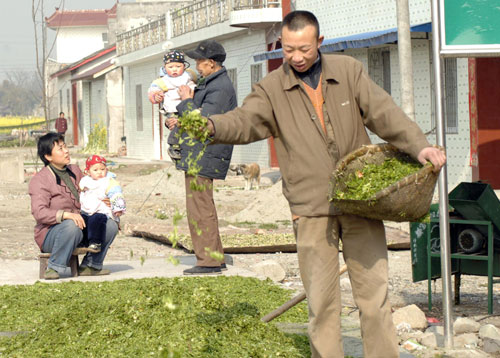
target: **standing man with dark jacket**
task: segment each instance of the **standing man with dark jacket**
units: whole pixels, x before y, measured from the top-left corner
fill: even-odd
[[[319,49],[323,40],[316,17],[308,11],[293,11],[283,19],[281,39],[285,63],[254,86],[254,90],[244,101],[242,106],[230,112],[209,117],[208,127],[216,143],[245,144],[273,136],[283,181],[283,192],[290,205],[296,239],[300,272],[308,300],[310,322],[308,327],[312,358],[344,358],[340,326],[341,307],[339,277],[339,241],[342,240],[342,253],[347,266],[355,301],[359,309],[365,358],[399,358],[398,346],[388,295],[388,277],[387,248],[383,222],[342,213],[327,199],[330,177],[337,162],[345,155],[370,141],[366,128],[423,163],[430,160],[437,172],[445,163],[446,157],[441,151],[431,146],[417,124],[409,119],[386,92],[371,80],[360,62],[348,56],[320,54]]]
[[[64,112],[60,112],[59,116],[56,120],[55,126],[56,132],[60,134],[65,135],[65,134],[67,130],[67,120],[64,116]]]
[[[217,213],[213,197],[213,179],[225,179],[229,166],[232,154],[233,146],[225,144],[208,145],[198,164],[201,168],[197,178],[186,174],[185,179],[187,216],[195,253],[197,258],[196,266],[184,271],[185,275],[198,274],[218,274],[226,267],[225,263],[213,258],[211,253],[224,253],[219,233]],[[224,49],[218,42],[211,40],[205,40],[200,43],[194,51],[185,51],[186,55],[196,60],[196,68],[200,75],[197,87],[193,90],[188,86],[180,86],[179,93],[182,101],[177,107],[178,112],[181,116],[183,112],[195,109],[200,109],[202,115],[207,117],[216,114],[225,113],[237,107],[237,98],[234,88],[225,68],[222,64],[227,56]],[[181,159],[176,162],[176,168],[188,172],[188,161],[197,156],[205,144],[197,141],[193,146],[190,140],[183,140],[181,146]],[[172,117],[167,120],[168,127],[172,130],[177,123],[177,117]],[[159,92],[151,96],[155,103],[160,103],[163,99],[163,94]],[[203,190],[193,190],[192,181],[196,181],[196,186],[205,188]]]

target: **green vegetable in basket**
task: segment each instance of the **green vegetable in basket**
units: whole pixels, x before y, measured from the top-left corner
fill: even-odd
[[[366,164],[362,169],[348,175],[345,179],[345,187],[341,189],[336,190],[331,200],[367,200],[373,198],[375,194],[389,186],[406,177],[417,172],[422,168],[421,164],[414,162],[410,162],[400,158],[386,158],[382,164]]]

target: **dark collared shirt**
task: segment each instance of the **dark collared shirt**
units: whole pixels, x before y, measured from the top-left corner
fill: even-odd
[[[298,77],[313,89],[316,89],[319,83],[320,78],[321,74],[321,61],[320,56],[318,53],[318,57],[311,67],[306,71],[302,72],[298,72],[294,70]]]

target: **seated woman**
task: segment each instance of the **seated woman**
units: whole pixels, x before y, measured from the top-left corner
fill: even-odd
[[[39,138],[38,145],[38,155],[45,165],[30,181],[29,186],[32,213],[36,221],[35,232],[35,240],[42,252],[51,253],[44,279],[59,279],[59,273],[67,267],[73,251],[82,242],[85,223],[80,213],[79,190],[79,183],[83,175],[79,167],[70,163],[69,151],[64,141],[64,135],[51,132]],[[82,262],[79,269],[79,275],[83,276],[106,275],[111,271],[102,268],[105,256],[118,231],[118,225],[114,220],[108,219],[106,225],[106,236],[99,253],[87,253]]]

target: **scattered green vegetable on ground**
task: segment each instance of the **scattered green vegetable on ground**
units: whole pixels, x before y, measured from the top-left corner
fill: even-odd
[[[8,357],[164,357],[203,358],[279,357],[296,358],[310,356],[307,336],[282,333],[273,322],[305,323],[308,319],[306,303],[300,303],[267,325],[260,321],[261,317],[283,304],[292,296],[292,292],[278,287],[268,280],[262,281],[254,278],[224,277],[158,278],[135,280],[130,279],[108,282],[68,282],[57,284],[37,283],[33,285],[0,286],[0,331],[20,333],[9,337],[0,337],[0,355]]]
[[[285,245],[295,244],[296,243],[294,235],[291,233],[266,233],[257,235],[251,234],[221,234],[221,240],[224,248],[253,247],[255,247]],[[178,245],[192,252],[193,248],[190,236],[186,235],[179,235],[177,241]]]

